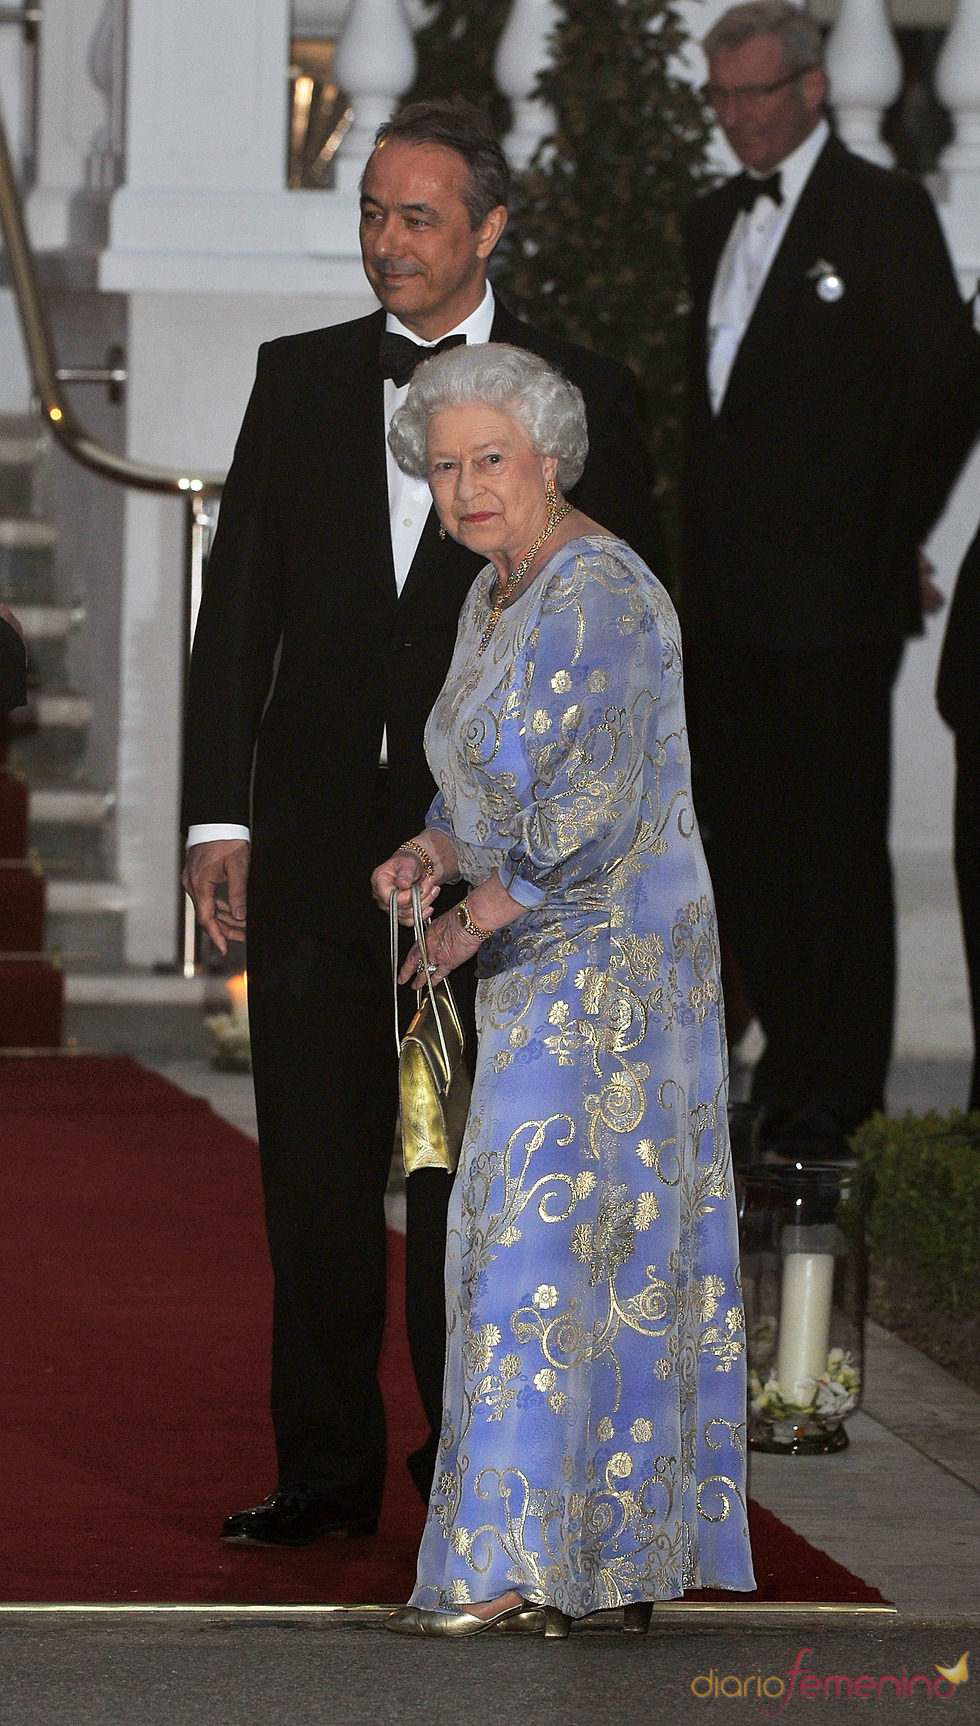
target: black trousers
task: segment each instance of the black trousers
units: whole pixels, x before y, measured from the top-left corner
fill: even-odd
[[[343,943],[317,933],[297,906],[295,921],[285,914],[274,866],[261,859],[250,880],[248,967],[252,1054],[268,1238],[275,1280],[271,1401],[281,1485],[305,1481],[336,1497],[354,1514],[373,1515],[380,1505],[386,1458],[385,1421],[377,1374],[386,1305],[386,1235],[383,1203],[397,1118],[397,1085],[387,920],[379,912],[364,923],[361,938]],[[450,1177],[428,1170],[409,1181],[406,1309],[410,1346],[423,1405],[436,1435],[440,1427],[445,1345],[444,1260]],[[377,861],[382,861],[397,843],[383,786],[376,805]],[[473,966],[452,977],[473,1049]]]
[[[955,866],[969,982],[974,1042],[974,1056],[969,1103],[970,1110],[980,1109],[980,732],[959,731],[956,737],[956,779],[954,837]]]
[[[895,979],[894,903],[887,839],[890,789],[891,694],[901,655],[901,644],[868,644],[811,652],[768,652],[717,638],[688,645],[685,664],[697,804],[720,910],[768,1042],[755,1074],[753,1100],[778,1108],[828,1110],[849,1130],[881,1105],[892,1040]]]

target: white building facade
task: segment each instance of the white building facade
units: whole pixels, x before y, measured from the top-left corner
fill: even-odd
[[[256,347],[267,338],[361,315],[376,304],[361,272],[357,241],[357,182],[374,130],[413,80],[413,31],[427,10],[406,0],[111,0],[43,0],[29,80],[22,28],[0,24],[0,96],[9,134],[32,156],[27,215],[46,278],[70,295],[74,284],[120,310],[129,376],[122,437],[130,455],[188,470],[226,472],[253,375]],[[182,515],[174,501],[130,491],[123,502],[119,575],[112,879],[88,884],[90,909],[117,914],[123,926],[120,960],[142,970],[174,961],[175,948],[180,705],[184,643]],[[950,860],[953,745],[935,711],[932,694],[943,616],[908,650],[897,697],[894,844],[901,903],[901,998],[898,1047],[908,1054],[966,1055],[971,1038]],[[856,150],[886,160],[880,121],[902,78],[891,22],[950,24],[938,78],[957,130],[932,186],[966,296],[980,275],[980,0],[898,0],[892,21],[883,0],[842,0],[828,52],[839,129]],[[354,111],[337,153],[331,190],[287,184],[292,47],[295,40],[339,42],[332,68]],[[507,148],[514,166],[523,166],[549,121],[531,94],[554,12],[552,0],[514,0],[496,71],[515,113]],[[980,454],[975,454],[928,549],[947,593],[980,513]],[[0,414],[24,414],[30,395],[11,296],[0,291]],[[720,0],[681,0],[695,42],[724,7]],[[699,50],[691,46],[691,76],[704,73]],[[52,883],[52,908],[72,897]]]

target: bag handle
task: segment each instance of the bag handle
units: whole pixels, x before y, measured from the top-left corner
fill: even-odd
[[[452,1072],[436,995],[430,972],[419,884],[415,881],[411,887],[414,933],[415,939],[420,951],[432,1012],[447,1076]],[[393,992],[394,1022],[396,1049],[400,1056],[401,1048],[398,1014],[398,936],[397,891],[393,891],[389,900],[389,913]],[[421,989],[417,994],[421,1000]]]

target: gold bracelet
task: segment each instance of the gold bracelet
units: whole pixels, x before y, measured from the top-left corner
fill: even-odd
[[[482,942],[490,939],[492,933],[483,929],[473,920],[468,907],[467,899],[465,897],[456,905],[456,913],[462,927],[466,933]]]
[[[420,844],[414,840],[409,840],[404,842],[397,848],[398,852],[411,851],[422,863],[427,876],[434,877],[435,873],[435,866],[430,856]]]

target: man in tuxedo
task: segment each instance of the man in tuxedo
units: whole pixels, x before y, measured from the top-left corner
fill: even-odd
[[[820,32],[790,0],[755,0],[725,12],[705,38],[709,99],[744,171],[694,203],[685,231],[692,301],[683,614],[693,750],[720,911],[768,1042],[754,1079],[753,1102],[766,1110],[761,1128],[793,1149],[841,1155],[850,1132],[881,1103],[893,1032],[894,914],[887,842],[891,695],[905,637],[920,631],[922,605],[939,599],[919,570],[918,548],[938,514],[980,422],[980,353],[931,201],[918,183],[853,156],[827,127]]]
[[[978,530],[960,568],[947,625],[937,683],[937,702],[941,715],[954,732],[956,745],[956,781],[954,815],[954,856],[970,993],[974,1041],[974,1055],[968,1109],[980,1111],[980,534]]]
[[[435,790],[423,756],[422,729],[449,665],[460,607],[481,561],[439,533],[426,486],[400,473],[385,446],[389,419],[405,397],[414,364],[443,342],[503,340],[538,352],[582,388],[589,417],[590,457],[573,501],[651,558],[653,526],[633,378],[623,367],[524,326],[491,293],[486,266],[507,222],[508,172],[497,138],[482,111],[462,103],[417,103],[381,129],[362,182],[360,239],[366,275],[383,308],[368,317],[264,345],[221,509],[193,648],[188,705],[184,810],[189,846],[184,879],[202,923],[220,948],[244,936],[247,882],[249,1004],[260,1145],[275,1290],[272,1397],[280,1482],[266,1503],[228,1518],[225,1539],[296,1546],[326,1534],[374,1532],[385,1466],[384,1414],[375,1376],[385,1311],[384,1193],[398,1108],[387,929],[370,901],[370,870],[421,826]],[[443,1265],[449,1180],[434,1170],[414,1175],[408,1191],[408,1323],[415,1371],[433,1435],[409,1465],[427,1498],[440,1423],[444,1343]]]
[[[27,659],[23,635],[18,621],[6,605],[0,604],[0,713],[25,704],[27,699],[26,681]]]

